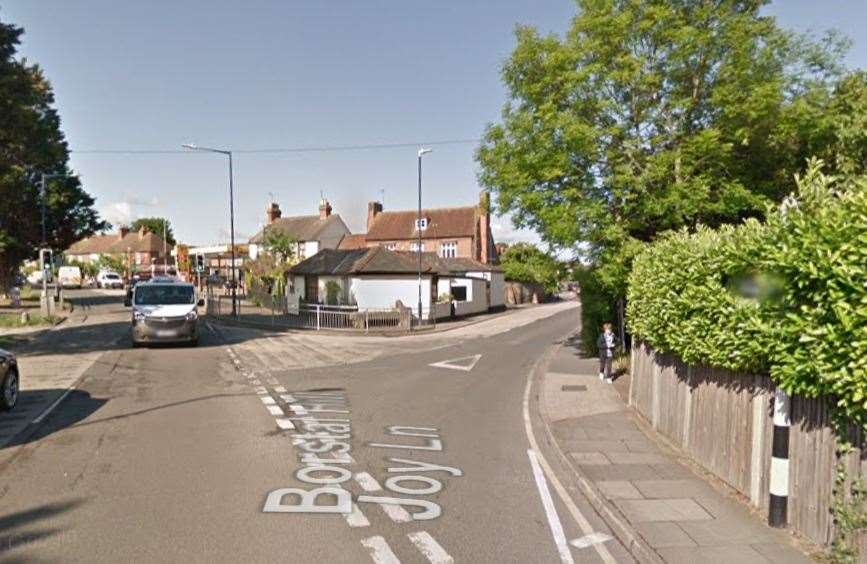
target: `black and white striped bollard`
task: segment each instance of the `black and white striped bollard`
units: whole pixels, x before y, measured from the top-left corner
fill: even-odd
[[[789,446],[790,424],[790,397],[783,389],[777,388],[774,394],[772,456],[771,461],[769,489],[770,493],[768,522],[770,526],[780,528],[787,526],[787,504],[789,488]]]

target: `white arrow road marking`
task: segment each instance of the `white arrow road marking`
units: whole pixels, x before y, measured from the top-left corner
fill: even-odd
[[[594,532],[570,541],[570,544],[575,547],[581,549],[589,547],[597,544],[606,542],[613,539],[613,536],[600,532]]]
[[[472,370],[482,356],[480,353],[475,355],[451,359],[435,363],[429,364],[429,366],[464,371],[468,372]]]
[[[379,564],[400,564],[400,560],[396,556],[390,548],[388,544],[382,536],[375,536],[361,540],[361,544],[370,550],[370,555],[374,563]]]
[[[428,532],[417,532],[407,535],[413,543],[428,560],[432,564],[454,564],[454,559],[436,541]]]

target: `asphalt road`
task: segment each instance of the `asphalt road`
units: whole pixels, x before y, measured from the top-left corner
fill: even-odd
[[[251,331],[205,330],[198,348],[112,349],[101,356],[71,396],[23,444],[0,451],[0,561],[5,562],[420,562],[630,562],[627,552],[613,539],[584,548],[562,547],[562,542],[609,531],[574,488],[537,432],[535,447],[528,437],[524,401],[529,373],[548,347],[575,327],[574,310],[494,337],[466,340],[432,338],[430,350],[397,351],[369,362],[280,371],[262,355],[249,355],[242,340],[253,338]],[[97,293],[82,293],[95,314],[124,319],[116,297],[105,300]],[[541,469],[547,460],[569,494],[567,505]],[[304,510],[296,489],[340,487],[310,501]],[[313,513],[343,500],[350,502],[351,514]],[[531,388],[528,417],[535,419]]]

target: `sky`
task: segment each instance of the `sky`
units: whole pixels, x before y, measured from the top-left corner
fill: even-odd
[[[236,239],[243,241],[263,226],[266,204],[273,198],[286,216],[316,214],[321,193],[354,232],[364,232],[367,202],[384,198],[386,209],[414,209],[417,197],[416,147],[430,141],[479,139],[488,123],[497,121],[507,96],[498,73],[514,46],[515,24],[531,24],[544,33],[563,34],[577,10],[572,0],[326,1],[151,0],[147,2],[104,0],[0,0],[0,19],[25,28],[20,54],[43,68],[53,86],[64,132],[72,150],[71,164],[104,217],[116,224],[144,216],[168,216],[179,242],[208,245],[229,240],[227,161],[222,155],[196,153],[130,154],[87,153],[93,150],[176,150],[186,143],[237,150],[407,144],[403,147],[259,154],[237,153],[234,157]],[[835,27],[854,41],[846,61],[849,66],[867,68],[867,0],[779,0],[766,9],[786,28],[817,32]],[[423,200],[425,208],[476,204],[480,190],[474,156],[478,141],[433,146],[434,152],[424,157]],[[507,216],[492,221],[497,241],[539,240],[535,233],[513,229]]]

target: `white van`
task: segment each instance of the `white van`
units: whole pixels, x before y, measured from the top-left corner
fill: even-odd
[[[82,284],[82,274],[80,268],[76,266],[61,266],[58,271],[58,283],[63,288],[81,288]]]

